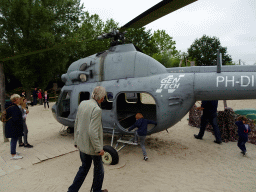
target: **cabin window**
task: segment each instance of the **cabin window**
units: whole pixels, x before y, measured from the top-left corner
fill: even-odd
[[[79,103],[80,103],[85,100],[89,100],[90,98],[90,93],[88,92],[80,92],[79,97]]]
[[[111,92],[107,92],[107,94],[106,98],[109,102],[113,102],[113,93]]]
[[[126,102],[129,103],[137,103],[138,101],[137,93],[125,93]]]
[[[58,107],[59,111],[59,113],[60,117],[64,117],[67,118],[69,116],[70,112],[70,101],[71,91],[64,91],[62,94],[62,95],[60,99]]]
[[[107,92],[107,94],[105,98],[104,99],[104,100],[101,104],[101,108],[105,110],[111,110],[113,106],[113,97],[114,99],[113,94],[112,92]]]
[[[150,94],[146,93],[140,93],[141,103],[144,104],[156,104],[154,99]]]

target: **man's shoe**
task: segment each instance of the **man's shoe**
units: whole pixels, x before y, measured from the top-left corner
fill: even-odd
[[[27,145],[24,145],[24,147],[31,148],[33,148],[33,146],[29,144],[25,144]]]
[[[197,136],[199,135],[194,134],[194,137],[197,139],[201,139],[202,141],[202,137]]]
[[[18,145],[20,146],[18,147],[23,147],[24,145],[24,143],[22,143]]]
[[[108,190],[106,189],[102,190],[100,191],[102,192],[108,192]]]
[[[240,152],[243,154],[244,157],[246,154],[246,152],[244,151]]]
[[[147,155],[146,157],[145,155],[144,160],[147,161],[148,159]]]
[[[220,144],[223,142],[221,141],[214,140],[215,143]]]

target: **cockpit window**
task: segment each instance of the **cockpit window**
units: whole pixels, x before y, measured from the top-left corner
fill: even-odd
[[[58,104],[58,109],[60,117],[64,117],[67,118],[69,116],[70,112],[70,103],[71,91],[64,91],[61,96]]]

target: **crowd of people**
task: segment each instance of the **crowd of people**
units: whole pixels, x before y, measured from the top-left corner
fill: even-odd
[[[107,192],[107,189],[101,190],[104,178],[104,170],[102,158],[105,152],[103,149],[103,139],[102,110],[100,105],[104,100],[106,93],[105,87],[99,86],[94,88],[91,99],[83,101],[79,104],[74,126],[74,146],[79,149],[79,153],[82,164],[79,169],[71,185],[68,189],[68,192],[77,192],[82,185],[90,169],[92,161],[94,165],[93,183],[90,191],[103,192]],[[34,147],[28,143],[28,129],[26,123],[26,117],[29,112],[26,103],[25,92],[21,96],[17,94],[12,95],[10,99],[11,101],[6,103],[5,108],[7,112],[7,120],[5,127],[5,134],[6,138],[11,138],[10,146],[11,150],[11,159],[15,160],[23,158],[16,151],[17,142],[19,141],[19,145],[30,148]],[[193,136],[197,139],[203,139],[206,125],[209,123],[213,126],[216,140],[214,142],[218,144],[222,144],[221,135],[217,122],[217,111],[218,101],[202,101],[202,105],[198,109],[203,110],[203,114],[201,117],[201,124],[199,133]],[[148,159],[145,147],[145,141],[147,134],[147,124],[153,124],[157,125],[157,122],[150,120],[144,119],[142,113],[136,113],[136,122],[127,131],[131,131],[135,128],[139,128],[134,133],[134,143],[137,143],[139,138],[144,160],[147,161]],[[246,149],[245,144],[248,140],[248,133],[251,131],[247,121],[246,117],[240,117],[237,121],[239,139],[238,142],[238,146],[241,150],[242,155],[246,155]],[[36,106],[38,97],[40,103],[48,103],[48,97],[47,92],[43,93],[39,88],[39,92],[35,87],[33,94],[33,102]],[[22,143],[22,136],[24,141]]]
[[[39,104],[42,105],[44,104],[44,108],[46,108],[46,105],[49,109],[49,96],[47,92],[47,91],[42,92],[42,90],[41,89],[37,90],[37,88],[35,88],[32,94],[33,99],[32,106],[37,105],[37,100],[39,100]]]

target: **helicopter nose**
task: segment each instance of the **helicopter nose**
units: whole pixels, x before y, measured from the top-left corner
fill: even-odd
[[[54,117],[57,121],[57,107],[55,103],[52,107],[53,118]]]
[[[178,97],[169,97],[169,106],[178,105],[182,104],[183,103],[183,99],[182,99]]]

